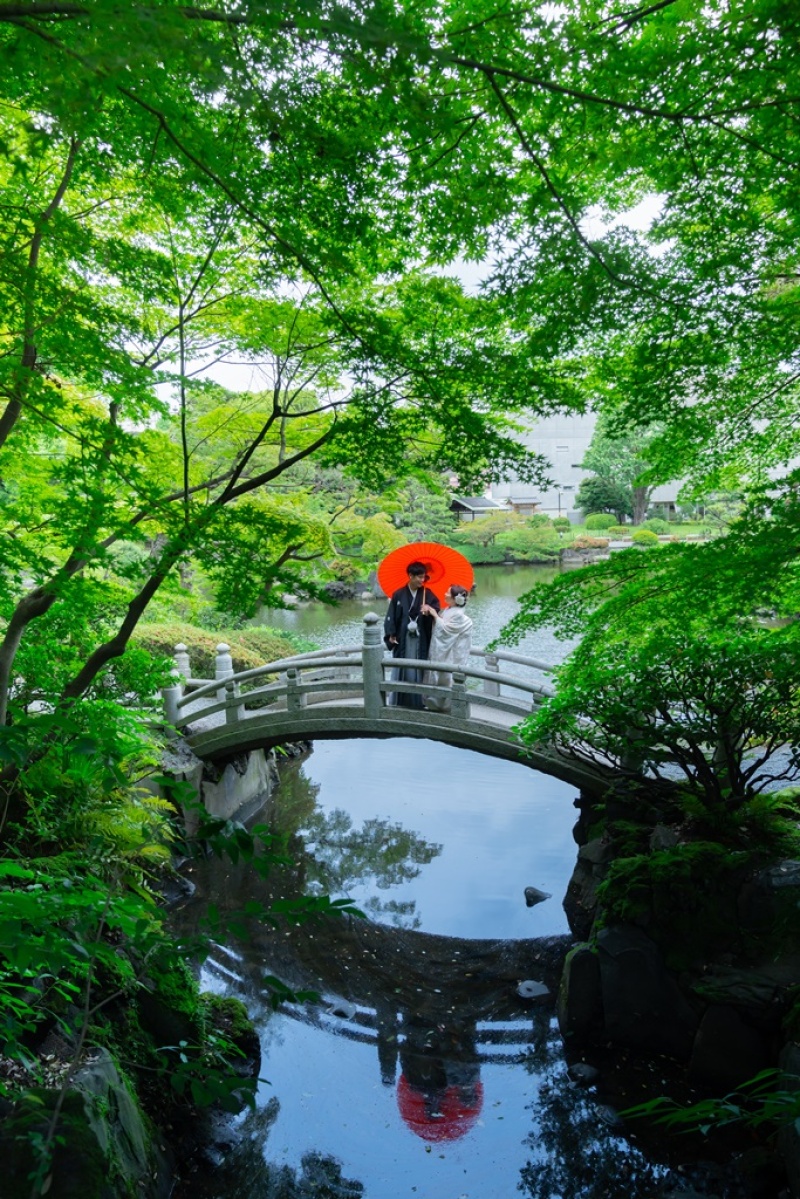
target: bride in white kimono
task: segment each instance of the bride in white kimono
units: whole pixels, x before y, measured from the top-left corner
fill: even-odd
[[[429,658],[432,662],[445,662],[456,668],[467,664],[471,646],[473,623],[464,610],[468,599],[467,588],[454,584],[449,587],[444,596],[447,607],[439,613],[431,608],[427,610],[434,618],[434,626],[430,643]],[[452,681],[452,673],[442,670],[430,670],[425,673],[424,682],[434,686],[450,688]],[[425,696],[425,709],[447,713],[450,709],[450,696]]]

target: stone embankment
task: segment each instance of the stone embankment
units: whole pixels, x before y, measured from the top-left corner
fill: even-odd
[[[800,862],[788,861],[730,876],[726,885],[701,897],[680,894],[685,881],[676,876],[630,904],[627,920],[607,911],[598,896],[616,858],[614,839],[592,819],[590,802],[577,800],[583,812],[574,832],[579,854],[564,902],[571,928],[580,941],[567,956],[558,999],[558,1020],[569,1054],[591,1059],[593,1049],[612,1046],[650,1056],[663,1055],[680,1064],[687,1084],[701,1095],[722,1097],[734,1091],[763,1070],[780,1068],[784,1073],[779,1090],[800,1091],[800,1012],[797,1000],[800,981],[800,951],[793,936],[800,910]],[[778,1143],[788,1188],[780,1193],[800,1197],[800,1123],[790,1119],[780,1133]],[[675,829],[656,825],[650,840],[655,852],[679,843]],[[696,933],[687,932],[680,945],[674,945],[675,913],[683,910],[685,928],[696,922]],[[704,936],[703,921],[725,934]],[[713,940],[720,952],[706,951]]]

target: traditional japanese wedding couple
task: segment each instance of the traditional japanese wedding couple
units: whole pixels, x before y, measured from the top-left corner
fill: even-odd
[[[447,665],[432,669],[397,667],[392,672],[392,681],[421,683],[440,688],[449,688],[452,681],[452,670],[466,665],[470,651],[473,622],[465,611],[469,593],[466,588],[457,584],[450,584],[444,594],[446,608],[442,609],[438,597],[426,587],[427,575],[425,564],[416,561],[408,564],[406,585],[397,589],[391,596],[384,624],[384,641],[395,658],[414,658]],[[389,695],[389,705],[443,712],[450,711],[450,699],[448,695],[394,692]]]

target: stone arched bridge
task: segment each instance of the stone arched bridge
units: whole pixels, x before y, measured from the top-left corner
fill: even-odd
[[[404,737],[427,738],[522,763],[592,792],[607,786],[610,773],[574,762],[552,750],[524,748],[513,730],[552,689],[544,678],[553,667],[539,660],[508,652],[471,651],[478,664],[454,671],[450,688],[393,680],[392,669],[404,666],[450,671],[450,664],[386,657],[380,618],[374,613],[364,615],[363,645],[297,655],[235,674],[227,646],[219,646],[214,680],[193,679],[185,646],[176,646],[176,683],[164,691],[165,713],[171,725],[182,731],[194,753],[201,759],[220,759],[297,740],[374,737]],[[446,713],[393,706],[386,697],[400,692],[448,697],[451,709]]]

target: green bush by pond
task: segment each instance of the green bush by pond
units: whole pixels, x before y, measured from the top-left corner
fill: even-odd
[[[587,530],[606,530],[617,524],[617,519],[613,514],[607,513],[591,513],[585,517],[584,525]]]
[[[136,642],[157,656],[173,656],[175,644],[182,643],[187,646],[193,678],[214,679],[217,644],[224,643],[229,645],[235,671],[252,669],[273,661],[288,657],[298,652],[298,641],[265,626],[211,632],[188,623],[175,621],[140,625],[134,634]]]

